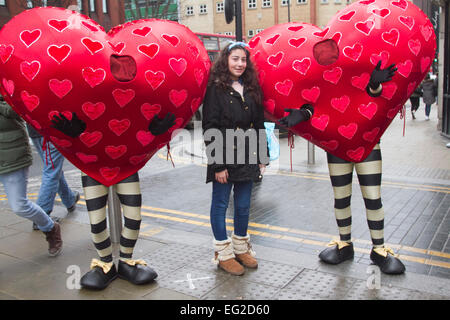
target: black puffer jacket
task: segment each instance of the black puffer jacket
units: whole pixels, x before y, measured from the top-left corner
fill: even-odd
[[[206,182],[215,181],[215,173],[227,169],[229,182],[248,181],[256,181],[260,180],[259,164],[269,164],[267,145],[267,139],[264,124],[264,111],[262,106],[257,104],[244,87],[244,98],[231,87],[226,90],[214,84],[208,87],[203,104],[203,117],[202,124],[208,159],[207,176]],[[218,132],[223,138],[222,143],[214,138]],[[221,158],[219,148],[222,148],[223,153]],[[237,137],[233,139],[233,135]]]

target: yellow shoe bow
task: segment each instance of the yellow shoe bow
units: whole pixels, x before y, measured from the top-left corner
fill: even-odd
[[[388,254],[392,254],[390,255],[395,256],[394,252],[391,248],[387,247],[378,247],[373,249],[376,253],[383,256],[383,257],[387,257]]]
[[[125,260],[121,260],[131,266],[140,265],[147,266],[147,264],[144,260],[140,259],[135,260],[129,259]]]
[[[344,241],[332,240],[331,242],[327,244],[327,246],[332,247],[336,245],[337,245],[339,250],[345,247],[350,245],[350,243]]]
[[[108,263],[101,261],[97,259],[93,259],[91,262],[90,269],[95,269],[93,268],[98,267],[102,268],[104,273],[107,274],[111,269],[113,265],[113,262]]]

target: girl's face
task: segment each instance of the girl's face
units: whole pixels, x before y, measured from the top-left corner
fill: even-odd
[[[236,80],[245,72],[247,64],[247,59],[245,51],[242,49],[234,49],[236,50],[232,50],[228,58],[228,69],[230,73],[233,80]]]

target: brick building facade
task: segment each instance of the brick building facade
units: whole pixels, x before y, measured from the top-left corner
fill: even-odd
[[[298,21],[311,23],[320,27],[325,26],[328,22],[337,12],[356,0],[246,0],[242,0],[241,5],[243,34],[247,40],[262,30],[276,24],[283,23],[290,21]],[[216,33],[235,35],[235,23],[226,24],[224,12],[224,0],[179,0],[180,6],[180,23],[185,24],[195,32]],[[290,5],[288,11],[288,2]]]

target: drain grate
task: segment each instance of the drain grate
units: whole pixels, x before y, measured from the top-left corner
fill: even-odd
[[[279,289],[274,287],[264,285],[257,283],[250,282],[240,278],[238,279],[232,278],[216,288],[206,295],[203,299],[212,300],[266,300],[273,299]]]
[[[214,256],[214,252],[213,249],[209,249],[207,254],[202,254],[204,255],[199,256],[192,262],[188,264],[187,263],[187,267],[191,267],[195,269],[202,270],[204,270],[212,272],[217,272],[221,273],[226,274],[226,272],[218,268],[218,266],[212,263],[212,260]]]
[[[298,275],[302,268],[268,261],[262,260],[258,260],[258,269],[246,269],[246,272],[243,277],[246,280],[267,285],[275,287],[282,288]]]
[[[158,278],[160,279],[173,271],[178,269],[192,262],[197,260],[201,256],[205,256],[205,253],[210,251],[212,251],[206,248],[191,246],[180,244],[170,244],[158,249],[154,252],[147,255],[143,257],[151,267],[155,269],[158,274]]]
[[[433,294],[430,294],[413,290],[396,287],[381,285],[381,289],[368,289],[366,282],[357,280],[344,299],[357,300],[423,300],[435,300],[448,299],[445,297]]]
[[[178,261],[185,263],[191,262],[196,259],[200,255],[204,255],[212,250],[205,248],[196,246],[192,246],[180,244],[169,244],[166,246],[158,249],[146,256],[149,259],[162,259]]]
[[[258,260],[258,268],[254,269],[246,268],[246,271],[242,278],[248,281],[270,286],[280,288],[284,287],[288,283],[302,270],[302,268],[259,259]],[[188,266],[198,269],[209,271],[217,272],[226,274],[225,272],[212,263],[212,253],[211,253],[201,256]]]
[[[297,290],[282,289],[277,295],[276,299],[279,300],[316,300],[320,299],[320,298],[310,293],[295,291]]]
[[[299,297],[305,297],[311,299],[340,299],[344,297],[355,281],[355,280],[318,271],[305,269],[290,283],[286,286],[287,294],[291,291],[297,291]]]
[[[165,277],[158,281],[158,283],[161,287],[177,291],[194,297],[200,298],[213,289],[217,287],[229,279],[230,276],[221,274],[215,272],[195,269],[191,267],[184,267],[169,274]]]

